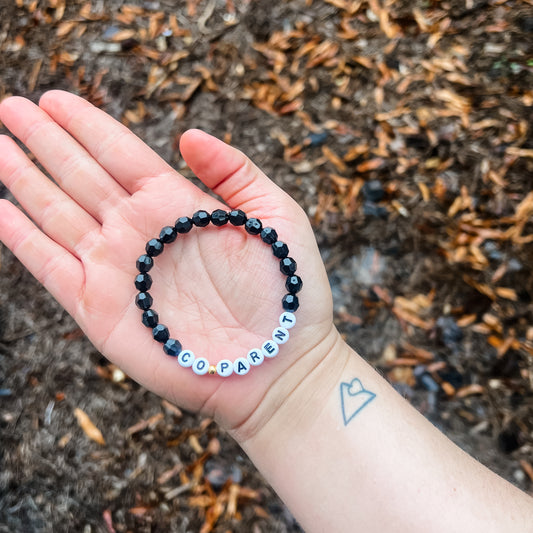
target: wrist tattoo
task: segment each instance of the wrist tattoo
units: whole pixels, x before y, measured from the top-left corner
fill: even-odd
[[[358,378],[354,378],[351,382],[342,382],[340,386],[341,406],[344,423],[345,426],[364,408],[376,397],[376,394],[364,388],[361,382]]]

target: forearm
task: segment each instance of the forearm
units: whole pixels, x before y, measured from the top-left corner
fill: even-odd
[[[338,338],[324,360],[312,368],[260,431],[250,436],[237,433],[245,450],[291,509],[306,531],[425,532],[515,532],[533,531],[533,500],[468,456],[443,435],[394,391],[390,385]],[[357,377],[365,388],[376,395],[364,393],[358,401],[352,396],[341,400],[341,383],[350,383]]]

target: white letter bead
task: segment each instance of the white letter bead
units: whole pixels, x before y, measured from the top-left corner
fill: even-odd
[[[271,358],[275,357],[278,353],[279,352],[279,348],[278,344],[274,341],[273,340],[269,340],[265,342],[264,342],[262,346],[262,351],[264,356],[267,357]]]
[[[289,338],[289,332],[286,328],[282,327],[278,327],[273,331],[272,336],[273,340],[278,344],[283,344],[287,342]]]
[[[179,353],[178,360],[179,364],[183,367],[188,367],[192,366],[195,360],[195,357],[192,351],[188,350],[184,350]]]
[[[234,372],[239,375],[244,375],[248,373],[250,369],[250,364],[248,360],[246,358],[240,357],[235,360],[233,364],[234,368]]]
[[[196,358],[192,366],[193,372],[198,375],[203,375],[207,373],[209,369],[209,363],[207,359],[203,358]]]
[[[228,360],[221,360],[216,366],[217,374],[223,377],[227,377],[231,375],[232,374],[234,370],[233,366],[234,366],[232,362]]]
[[[264,356],[261,350],[262,349],[253,349],[248,352],[247,357],[248,362],[253,366],[259,366],[264,360]]]
[[[293,327],[296,323],[296,318],[294,314],[290,312],[284,312],[280,315],[279,320],[280,326],[284,328],[289,329]]]

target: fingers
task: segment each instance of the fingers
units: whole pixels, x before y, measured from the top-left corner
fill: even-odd
[[[127,128],[83,99],[67,92],[53,90],[43,94],[39,104],[42,109],[77,140],[108,173],[126,190],[131,194],[135,192],[150,178],[161,175],[175,173],[171,167]]]
[[[101,228],[98,222],[52,182],[34,165],[12,139],[6,136],[0,136],[0,179],[11,191],[25,210],[50,238],[57,242],[60,246],[74,253],[80,258],[83,254],[82,244],[86,235]]]
[[[46,288],[73,317],[76,312],[76,303],[83,286],[83,268],[80,261],[43,233],[18,209],[7,200],[0,200],[0,239],[17,257],[25,266]]]
[[[84,209],[101,222],[106,211],[119,204],[122,199],[129,198],[129,193],[125,190],[88,154],[86,150],[40,108],[25,98],[15,97],[4,100],[0,106],[0,118],[13,134],[19,138],[32,152],[64,191],[80,204]]]
[[[180,142],[180,149],[183,157],[193,172],[211,189],[217,194],[232,208],[239,208],[250,213],[257,212],[275,216],[283,210],[289,197],[247,158],[243,153],[210,135],[198,130],[189,130],[182,135]]]

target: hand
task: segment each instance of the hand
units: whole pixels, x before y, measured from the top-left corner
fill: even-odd
[[[9,136],[0,136],[0,177],[32,220],[7,200],[0,200],[0,239],[69,312],[99,351],[139,383],[185,408],[202,411],[213,416],[228,429],[254,433],[274,414],[277,408],[321,362],[339,338],[332,324],[331,293],[308,219],[298,205],[237,150],[200,131],[191,129],[182,136],[180,147],[184,159],[205,185],[222,198],[222,202],[208,195],[170,167],[125,127],[79,97],[58,90],[45,93],[38,106],[18,96],[5,99],[0,105],[0,121],[27,146],[54,181],[45,176]],[[281,240],[287,243],[304,283],[295,327],[288,343],[282,346],[279,355],[241,377],[197,376],[168,356],[141,321],[141,311],[134,305],[136,260],[144,251],[144,243],[178,218],[201,209],[227,208],[241,209],[276,229]],[[277,260],[259,238],[231,226],[194,230],[167,247],[150,272],[155,282],[150,292],[161,321],[185,347],[215,363],[224,358],[234,360],[268,339],[277,322],[285,289]]]

